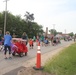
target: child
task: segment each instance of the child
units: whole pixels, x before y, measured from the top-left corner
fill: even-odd
[[[46,39],[44,40],[45,46],[48,46],[49,43],[48,38],[44,38]]]
[[[33,41],[30,37],[29,43],[30,49],[32,48],[33,50]]]
[[[19,48],[15,45],[17,41],[16,39],[12,39],[11,48],[12,53],[16,50]]]

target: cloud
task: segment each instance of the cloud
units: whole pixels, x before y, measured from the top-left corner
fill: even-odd
[[[46,26],[47,28],[48,26],[50,30],[51,29],[53,28],[53,24],[56,24],[55,27],[57,30],[58,31],[62,31],[63,33],[65,28],[67,31],[68,32],[72,31],[76,32],[75,26],[76,22],[75,24],[76,16],[76,0],[10,0],[8,1],[8,5],[7,9],[12,13],[15,15],[17,15],[21,14],[22,16],[23,17],[26,12],[27,11],[31,13],[34,13],[35,21],[36,22],[41,25],[43,25],[45,31]],[[5,3],[4,3],[0,1],[0,11],[5,10]]]
[[[55,28],[59,33],[59,31],[64,33],[65,28],[67,33],[72,32],[76,33],[76,28],[75,30],[76,26],[76,11],[72,11],[70,12],[63,13],[61,14],[56,16],[50,17],[46,20],[48,21],[44,21],[44,31],[46,27],[50,27],[48,28],[51,29],[53,28],[53,24],[55,24]],[[43,22],[42,21],[42,23],[43,23]]]

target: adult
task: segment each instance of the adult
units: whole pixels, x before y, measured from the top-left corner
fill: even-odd
[[[22,37],[23,40],[26,40],[26,46],[28,42],[28,37],[26,33],[27,32],[23,32]]]
[[[36,37],[34,35],[33,37],[33,41],[36,41]]]
[[[9,31],[6,31],[6,34],[4,36],[4,51],[5,59],[7,59],[6,53],[7,55],[7,48],[9,52],[9,58],[11,58],[11,44],[12,36],[11,36]]]
[[[40,39],[42,44],[43,47],[45,37],[43,36],[45,35],[41,35]]]

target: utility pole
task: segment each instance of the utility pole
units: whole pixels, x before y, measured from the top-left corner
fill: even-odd
[[[5,7],[5,12],[4,23],[4,34],[5,36],[6,29],[6,25],[7,13],[7,2],[8,0],[3,1],[6,2]]]

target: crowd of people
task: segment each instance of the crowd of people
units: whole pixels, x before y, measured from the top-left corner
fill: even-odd
[[[11,45],[13,47],[13,46],[15,47],[14,45],[16,45],[16,46],[22,46],[22,47],[18,47],[24,49],[24,45],[22,46],[22,42],[19,41],[23,40],[25,44],[26,47],[28,43],[29,49],[33,49],[34,48],[34,43],[36,43],[37,46],[39,42],[41,44],[41,46],[45,46],[46,47],[51,45],[54,46],[61,43],[60,41],[60,38],[52,36],[51,38],[48,38],[47,36],[44,36],[44,35],[38,36],[38,35],[37,36],[33,36],[33,38],[28,38],[28,35],[26,34],[26,32],[23,32],[23,33],[20,40],[16,40],[17,39],[13,40],[13,38],[16,38],[16,36],[14,32],[12,36],[9,31],[6,31],[6,34],[5,35],[2,35],[2,31],[0,30],[0,46],[2,46],[3,45],[4,46],[4,55],[6,60],[7,59],[7,51],[9,51],[9,59],[11,59],[12,58],[12,48],[11,48]],[[19,43],[21,43],[21,45]],[[2,47],[0,47],[1,49]],[[14,45],[11,44],[14,44]],[[25,48],[25,49],[27,49]],[[0,50],[2,50],[0,49]],[[24,41],[25,40],[25,41]],[[27,51],[28,51],[28,50]]]

